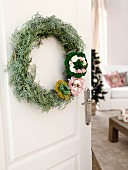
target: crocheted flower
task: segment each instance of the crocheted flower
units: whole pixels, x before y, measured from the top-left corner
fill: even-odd
[[[67,72],[68,78],[69,78],[73,76],[73,77],[80,78],[85,75],[88,64],[86,58],[85,54],[81,52],[71,52],[66,55],[67,56],[65,60],[66,74]]]
[[[74,73],[76,73],[76,71],[74,67],[74,65],[73,63],[70,67],[70,71]]]
[[[71,92],[73,96],[77,96],[84,88],[84,79],[80,78],[71,77],[71,79],[69,79],[69,81],[68,85],[70,88]]]
[[[73,56],[71,60],[72,62],[76,62],[78,58],[76,54],[75,56]]]
[[[71,94],[70,92],[70,88],[68,87],[67,82],[63,81],[64,80],[60,80],[56,82],[55,90],[60,98],[67,100],[68,100]]]

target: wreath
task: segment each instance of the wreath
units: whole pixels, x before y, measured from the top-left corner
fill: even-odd
[[[38,14],[37,14],[32,17],[32,19],[25,23],[19,31],[16,29],[12,35],[11,42],[13,52],[8,62],[7,67],[9,74],[9,81],[10,85],[13,89],[13,92],[19,101],[23,99],[27,100],[28,103],[33,103],[37,104],[39,108],[41,108],[42,112],[47,112],[53,108],[59,108],[64,107],[71,102],[73,98],[79,94],[84,88],[84,81],[82,77],[86,74],[87,62],[85,54],[83,52],[85,46],[83,41],[74,28],[69,24],[65,23],[61,20],[53,16],[49,17],[45,17],[45,18]],[[39,84],[39,82],[35,82],[36,72],[36,65],[31,64],[32,60],[29,56],[33,49],[42,45],[42,40],[49,37],[55,37],[59,42],[61,46],[64,51],[65,61],[65,72],[63,80],[58,80],[53,88],[49,90]]]

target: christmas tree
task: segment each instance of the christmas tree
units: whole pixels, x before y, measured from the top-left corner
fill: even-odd
[[[97,56],[96,50],[94,49],[92,49],[91,54],[92,65],[92,69],[91,76],[92,76],[91,81],[92,89],[91,91],[92,95],[92,99],[95,100],[96,104],[99,102],[99,98],[100,99],[104,100],[105,97],[104,97],[107,92],[106,93],[103,89],[104,84],[103,86],[102,75],[102,73],[100,67],[100,58],[101,57]]]

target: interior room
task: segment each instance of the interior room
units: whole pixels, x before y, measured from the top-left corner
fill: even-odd
[[[93,170],[101,169],[104,170],[127,170],[128,164],[128,122],[128,62],[127,56],[128,54],[128,25],[127,21],[128,15],[128,0],[91,0],[53,0],[0,0],[0,170]],[[90,90],[92,94],[91,99]]]
[[[92,97],[95,101],[94,107],[92,104],[92,148],[98,163],[96,165],[93,169],[114,170],[127,170],[128,164],[128,157],[127,159],[128,151],[128,101],[128,37],[128,24],[127,20],[128,16],[128,0],[92,0],[92,33],[93,37],[92,44],[92,91]]]
[[[91,131],[91,119],[86,116],[88,112],[86,104],[91,102],[89,90],[85,87],[90,87],[91,71],[91,0],[38,0],[0,0],[0,170],[92,170]],[[87,89],[85,93],[85,88]]]

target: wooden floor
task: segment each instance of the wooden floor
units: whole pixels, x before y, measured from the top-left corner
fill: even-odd
[[[93,151],[92,152],[92,170],[101,170],[100,166],[97,160]]]

